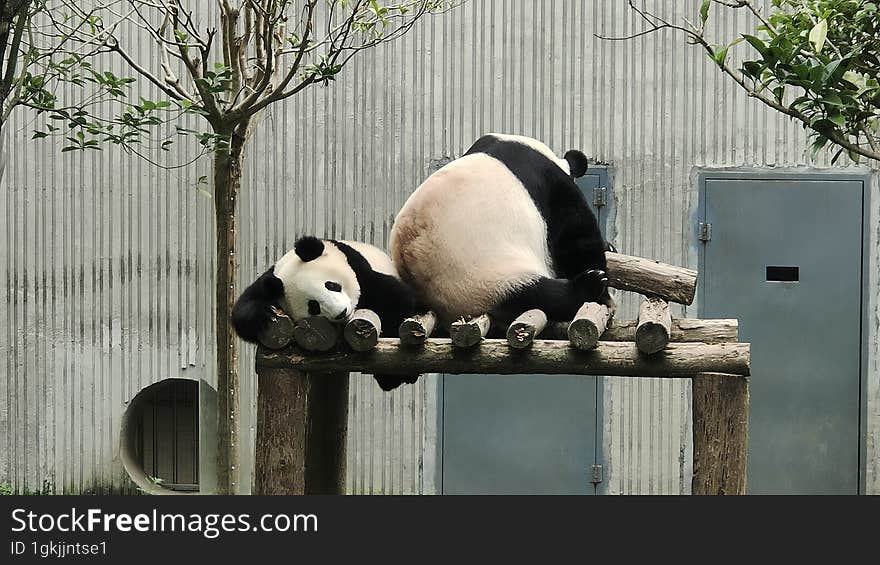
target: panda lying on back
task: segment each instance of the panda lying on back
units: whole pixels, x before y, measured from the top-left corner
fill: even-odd
[[[611,247],[602,237],[597,221],[573,179],[585,175],[588,160],[581,151],[571,150],[560,160],[544,143],[522,136],[488,134],[476,141],[466,154],[436,171],[415,190],[398,214],[391,232],[391,256],[403,280],[414,286],[420,298],[447,323],[464,316],[490,313],[503,325],[527,309],[540,308],[554,321],[571,320],[585,300],[615,306],[607,287],[605,251]]]
[[[244,340],[255,343],[269,325],[273,316],[272,307],[282,309],[294,322],[310,316],[322,316],[336,323],[344,323],[357,307],[373,310],[381,320],[383,337],[396,337],[398,328],[402,321],[416,312],[416,296],[409,286],[401,282],[389,257],[380,249],[364,243],[320,239],[308,236],[297,240],[293,250],[289,251],[244,291],[233,306],[232,323],[238,335]],[[413,383],[417,377],[374,375],[382,390],[391,390],[404,382]]]

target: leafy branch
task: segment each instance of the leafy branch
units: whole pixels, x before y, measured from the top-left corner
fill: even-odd
[[[729,76],[749,96],[801,123],[811,134],[811,153],[813,157],[829,143],[838,147],[831,162],[836,161],[844,151],[856,162],[862,157],[880,160],[880,86],[877,81],[880,70],[880,20],[876,3],[864,0],[772,0],[770,14],[764,14],[752,0],[703,0],[696,23],[686,19],[681,23],[674,23],[629,0],[629,7],[647,26],[646,30],[624,37],[597,37],[610,40],[627,40],[666,29],[676,30],[684,34],[688,43],[701,47],[723,73]],[[744,33],[732,41],[716,43],[708,36],[707,25],[712,7],[748,11],[756,21],[756,33]],[[751,58],[736,66],[730,62],[729,52],[740,42],[752,47]]]

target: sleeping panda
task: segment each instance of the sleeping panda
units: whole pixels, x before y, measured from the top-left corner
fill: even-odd
[[[266,330],[273,316],[272,307],[282,309],[294,322],[310,316],[322,316],[335,323],[345,323],[356,308],[366,308],[374,311],[381,320],[383,337],[395,336],[401,321],[417,312],[416,297],[412,289],[401,281],[388,255],[376,247],[359,242],[328,240],[307,236],[299,239],[294,247],[241,293],[232,310],[232,324],[238,335],[247,342],[256,343],[262,332]],[[382,390],[392,390],[404,382],[413,383],[417,377],[374,375]]]
[[[501,324],[507,324],[524,311],[539,307],[554,321],[571,320],[585,300],[615,306],[607,288],[605,251],[611,247],[603,238],[596,218],[573,180],[587,172],[587,158],[581,151],[569,150],[561,160],[543,143],[527,137],[489,133],[476,141],[466,154],[436,171],[414,191],[395,218],[390,241],[392,259],[404,281],[415,287],[420,299],[448,324],[458,318],[490,313]]]

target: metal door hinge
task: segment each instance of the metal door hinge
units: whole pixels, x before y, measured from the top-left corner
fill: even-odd
[[[701,222],[699,225],[699,240],[703,242],[707,242],[711,240],[712,232],[712,223],[705,223]]]
[[[607,200],[607,191],[606,187],[597,187],[593,189],[593,202],[594,206],[598,208],[606,206]]]
[[[603,469],[602,465],[598,464],[591,465],[591,484],[597,485],[603,481]]]

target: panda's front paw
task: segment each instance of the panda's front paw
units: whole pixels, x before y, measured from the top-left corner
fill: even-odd
[[[597,301],[606,293],[608,285],[608,280],[606,272],[600,269],[592,269],[583,272],[575,277],[573,282],[589,301]]]

